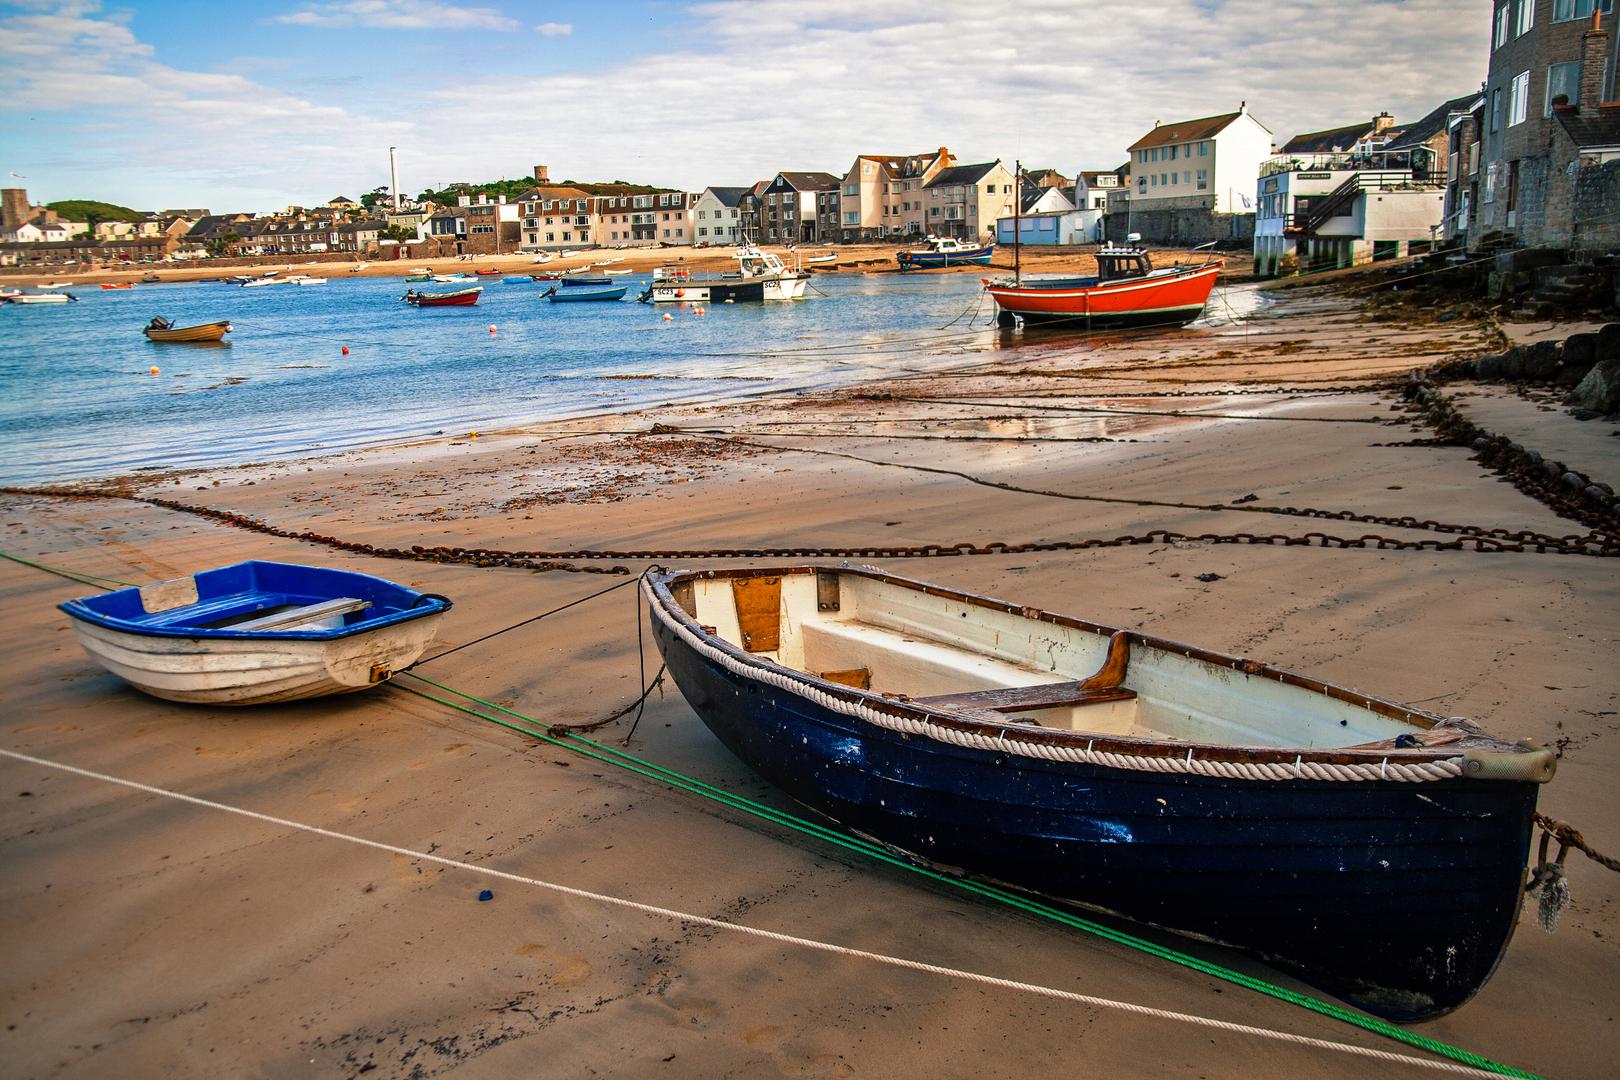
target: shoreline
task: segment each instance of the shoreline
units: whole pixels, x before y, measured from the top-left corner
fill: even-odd
[[[531,889],[480,867],[866,950],[1225,1021],[1385,1048],[1321,1016],[926,887],[837,850],[696,803],[387,685],[343,698],[230,712],[161,702],[132,692],[84,657],[53,605],[85,588],[0,561],[5,748],[416,851],[437,850],[474,870],[368,851],[1,760],[9,791],[0,842],[11,888],[0,943],[13,960],[0,980],[10,1058],[24,1074],[372,1072],[385,1077],[472,1065],[484,1076],[600,1070],[604,1045],[624,1075],[1031,1075],[1082,1048],[1099,1075],[1157,1071],[1226,1080],[1361,1079],[1363,1059],[1241,1036],[739,939]],[[1173,531],[1185,538],[1081,550],[857,559],[906,576],[1258,659],[1440,715],[1471,715],[1496,734],[1557,746],[1562,762],[1540,805],[1612,852],[1620,813],[1620,580],[1614,560],[1549,552],[1355,546],[1368,532],[1410,542],[1455,539],[1433,522],[1566,534],[1580,529],[1480,466],[1467,449],[1437,444],[1389,390],[1409,370],[1495,345],[1494,323],[1383,310],[1326,287],[1291,289],[1236,331],[1043,344],[950,371],[911,372],[832,390],[659,410],[671,433],[626,432],[621,413],[307,460],[130,477],[129,490],[332,539],[333,546],[268,534],[143,502],[6,494],[0,534],[9,553],[125,581],[158,581],[245,557],[334,565],[454,597],[430,656],[517,625],[426,670],[445,684],[548,723],[592,724],[642,691],[630,590],[564,608],[623,578],[433,558],[432,548],[663,552],[1051,542]],[[1574,901],[1554,936],[1536,930],[1531,902],[1493,978],[1469,1004],[1416,1030],[1522,1069],[1596,1080],[1620,1053],[1620,916],[1612,873],[1575,856],[1565,865]],[[670,769],[788,810],[792,805],[729,755],[667,683],[649,696],[630,750]],[[1563,446],[1620,463],[1620,442],[1503,393],[1472,403],[1527,446]],[[1125,923],[1129,932],[1314,995],[1249,955]],[[1349,546],[1200,541],[1197,536],[1345,537]],[[756,566],[827,559],[662,557],[663,565]],[[654,559],[623,557],[580,565],[638,573]],[[631,729],[628,715],[590,736],[619,746]],[[1411,524],[1300,516],[1302,506]],[[364,544],[427,554],[398,560],[367,556]]]

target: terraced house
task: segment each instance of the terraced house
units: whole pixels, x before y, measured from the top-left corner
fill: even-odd
[[[763,194],[761,202],[761,220],[759,242],[769,244],[790,244],[822,240],[818,227],[818,197],[824,192],[838,192],[841,184],[840,178],[825,172],[779,172]]]
[[[939,171],[923,186],[927,199],[926,234],[970,240],[991,239],[994,233],[997,219],[1013,213],[1015,182],[1011,172],[999,160],[989,163],[950,167]]]

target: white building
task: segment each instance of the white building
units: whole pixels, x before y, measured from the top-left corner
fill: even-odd
[[[1253,179],[1272,152],[1272,132],[1248,114],[1245,102],[1237,112],[1166,124],[1160,123],[1131,145],[1131,173],[1135,185],[1130,202],[1133,214],[1159,210],[1204,209],[1217,214],[1239,214],[1253,212]]]
[[[1081,171],[1076,178],[1074,204],[1077,209],[1094,209],[1105,212],[1109,194],[1120,188],[1120,177],[1115,171]]]
[[[724,187],[710,186],[699,194],[693,208],[694,243],[699,246],[708,245],[733,245],[741,242],[739,211],[739,200],[752,189],[748,187]]]

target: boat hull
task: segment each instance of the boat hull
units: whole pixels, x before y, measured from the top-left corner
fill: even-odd
[[[628,286],[620,285],[607,287],[564,289],[553,288],[544,294],[551,303],[600,302],[621,301],[627,293]]]
[[[1137,326],[1182,326],[1201,316],[1222,266],[1217,264],[1157,277],[1129,279],[1085,286],[1058,288],[991,282],[985,287],[1003,313],[1021,317],[1026,323],[1083,330]]]
[[[798,299],[803,298],[809,275],[790,274],[774,278],[700,281],[683,283],[675,281],[659,282],[651,285],[649,299],[654,303],[701,303],[754,302]]]
[[[904,251],[897,253],[896,260],[900,270],[931,269],[963,265],[989,265],[994,254],[995,244],[990,244],[974,250],[949,252],[933,251]]]
[[[233,328],[229,322],[217,322],[188,327],[161,329],[147,328],[143,331],[148,340],[158,343],[198,343],[219,342]]]
[[[410,293],[406,298],[409,303],[421,307],[475,306],[481,294],[481,288],[474,288],[451,293]]]
[[[1143,771],[1008,755],[878,726],[829,704],[826,695],[794,691],[739,672],[663,592],[650,588],[653,635],[677,685],[707,728],[748,767],[798,801],[843,825],[932,864],[1243,949],[1365,1009],[1404,1022],[1449,1012],[1472,996],[1495,970],[1518,919],[1536,792],[1532,783],[1462,779],[1412,783],[1249,780]]]
[[[233,706],[268,704],[360,691],[376,684],[374,670],[398,671],[417,660],[433,638],[441,615],[431,615],[361,635],[330,641],[215,640],[196,638],[156,638],[119,632],[74,619],[73,632],[87,653],[107,670],[150,696],[180,702]]]

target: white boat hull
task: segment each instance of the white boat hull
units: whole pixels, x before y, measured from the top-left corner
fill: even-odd
[[[432,640],[441,615],[430,615],[355,635],[327,640],[221,639],[137,635],[103,627],[78,619],[71,620],[76,637],[89,655],[109,671],[147,694],[170,701],[236,706],[292,701],[366,689],[416,661]]]

